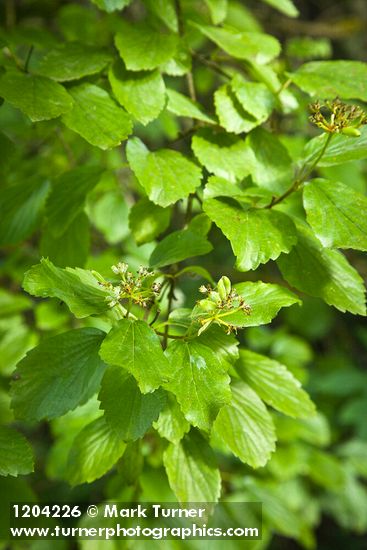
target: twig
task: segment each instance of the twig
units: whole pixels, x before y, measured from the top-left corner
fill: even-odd
[[[175,283],[175,279],[171,279],[170,282],[170,288],[168,296],[168,300],[167,319],[168,319],[171,312],[172,308],[173,301],[175,297],[174,295]],[[162,333],[163,339],[163,349],[166,349],[167,345],[167,340],[169,336],[169,325],[166,325],[165,328],[163,335]]]
[[[298,189],[300,185],[304,182],[313,171],[316,167],[325,153],[328,146],[329,145],[333,135],[332,133],[328,133],[326,141],[319,154],[315,160],[308,168],[306,163],[300,170],[300,176],[296,178],[288,190],[278,197],[273,197],[270,203],[263,208],[271,208],[285,200],[286,198]],[[306,167],[307,169],[303,174]]]
[[[157,309],[152,320],[153,321],[150,321],[149,325],[152,326],[158,318],[160,314],[160,310],[158,307]]]
[[[163,336],[165,341],[166,341],[166,338],[173,339],[182,339],[186,338],[186,336],[178,335],[171,335],[167,333],[167,336],[166,334],[166,330],[164,333],[157,331],[155,331],[157,335],[162,336]],[[167,342],[166,343],[167,345]]]
[[[205,65],[209,68],[213,70],[215,72],[228,79],[232,79],[232,76],[226,71],[217,63],[216,62],[206,58],[206,57],[198,53],[199,52],[192,51],[192,56],[196,59],[201,63]]]
[[[192,194],[190,194],[188,198],[186,210],[185,215],[185,226],[188,224],[191,218],[192,212],[192,208],[194,195]]]
[[[292,81],[293,80],[289,79],[285,81],[276,92],[275,95],[278,96],[280,95],[280,93],[287,89],[292,82]]]
[[[185,27],[184,22],[180,0],[176,0],[174,1],[178,24],[178,29],[180,37],[184,37],[185,33]],[[192,71],[189,71],[186,75],[186,79],[189,93],[190,97],[193,101],[196,101],[196,94],[194,82],[193,75]]]
[[[189,71],[186,75],[187,84],[190,97],[193,101],[196,101],[196,94],[194,82],[193,75],[192,71]]]
[[[329,146],[331,140],[333,136],[333,133],[328,133],[328,135],[324,145],[316,159],[308,169],[306,173],[303,177],[303,179],[306,179],[312,172],[320,161],[321,159],[324,155],[328,146]],[[308,166],[304,166],[303,169],[306,167]]]
[[[34,49],[34,45],[32,44],[29,49],[24,65],[24,72],[28,73],[28,68],[31,57]]]
[[[177,137],[172,141],[168,144],[170,145],[173,145],[186,138],[187,137],[188,137],[201,127],[202,126],[197,124],[192,126],[186,130],[183,131],[179,133]]]

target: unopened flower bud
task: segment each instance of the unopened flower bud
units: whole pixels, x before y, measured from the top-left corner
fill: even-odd
[[[231,283],[228,277],[224,276],[219,280],[217,287],[218,292],[220,297],[222,300],[226,300],[230,294],[231,292]]]
[[[355,137],[360,137],[361,133],[358,129],[352,126],[347,127],[343,128],[342,127],[341,133],[342,133],[348,136]]]

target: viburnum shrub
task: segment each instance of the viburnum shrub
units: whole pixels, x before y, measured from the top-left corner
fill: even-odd
[[[264,355],[246,340],[246,330],[271,323],[282,308],[299,308],[304,297],[318,298],[342,312],[365,316],[365,289],[354,250],[367,251],[367,201],[362,188],[348,179],[347,163],[367,158],[367,119],[363,102],[367,102],[367,65],[357,61],[324,59],[331,55],[322,40],[308,43],[294,40],[283,50],[277,38],[265,32],[245,3],[207,0],[95,0],[88,2],[56,2],[58,10],[33,1],[30,14],[26,2],[7,3],[5,25],[1,32],[0,119],[3,124],[1,173],[0,240],[10,257],[1,269],[6,281],[13,281],[0,297],[12,324],[0,330],[16,330],[14,349],[1,373],[5,381],[11,377],[11,406],[0,429],[0,472],[6,476],[33,472],[33,432],[41,429],[40,421],[49,420],[51,450],[41,465],[48,480],[63,480],[73,486],[93,482],[112,470],[104,496],[133,500],[166,497],[184,502],[217,501],[220,496],[263,501],[266,509],[280,496],[280,485],[266,477],[277,470],[271,457],[281,457],[287,436],[307,441],[284,460],[284,470],[298,460],[295,473],[317,478],[311,463],[322,471],[337,469],[334,457],[317,448],[320,442],[301,434],[324,429],[322,417],[300,383],[306,379],[292,362]],[[265,526],[312,546],[311,528],[317,523],[317,514],[291,511],[265,514]],[[263,0],[264,14],[297,17],[297,10],[290,0]],[[276,453],[277,434],[282,444]],[[258,478],[252,469],[263,468]],[[147,488],[151,479],[156,492]]]

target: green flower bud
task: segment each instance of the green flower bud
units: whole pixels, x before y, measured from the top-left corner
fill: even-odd
[[[102,283],[106,283],[105,279],[103,278],[101,274],[100,274],[96,271],[95,270],[91,270],[92,275],[98,280],[96,281],[98,281]]]
[[[217,288],[220,297],[222,300],[226,300],[231,292],[231,283],[228,277],[224,276],[218,281]]]
[[[209,299],[204,299],[199,302],[200,307],[203,311],[210,312],[214,311],[216,308],[216,303]]]
[[[210,291],[209,299],[216,304],[219,304],[221,300],[220,294],[218,292],[214,291],[213,291],[211,293]]]
[[[361,132],[356,128],[352,126],[350,126],[342,129],[341,132],[342,133],[348,136],[355,137],[359,137],[361,134]]]

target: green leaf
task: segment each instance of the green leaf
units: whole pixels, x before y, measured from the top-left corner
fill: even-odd
[[[43,228],[40,244],[40,255],[48,258],[56,265],[60,267],[83,267],[87,260],[90,247],[90,226],[88,216],[83,211],[75,217],[71,224],[67,226],[66,231],[56,238],[48,225]]]
[[[275,105],[275,101],[274,96],[264,84],[260,83],[247,81],[241,76],[237,74],[234,77],[231,83],[231,88],[238,100],[244,110],[256,119],[257,124],[260,124],[268,119]]]
[[[192,148],[195,155],[199,161],[209,172],[226,179],[231,182],[241,180],[252,172],[249,164],[253,158],[252,151],[244,140],[224,133],[214,133],[206,128],[198,132],[192,139]]]
[[[288,75],[297,86],[310,95],[319,97],[332,99],[338,97],[345,99],[359,99],[363,101],[367,101],[367,64],[357,61],[334,61],[313,61],[300,66],[297,71]]]
[[[207,214],[222,231],[225,236],[230,240],[233,251],[237,259],[236,266],[239,271],[255,270],[261,263],[267,263],[270,259],[275,260],[283,252],[288,253],[297,241],[296,231],[292,220],[283,213],[268,209],[252,209],[244,210],[239,207],[230,205],[217,199],[206,199],[204,203],[204,209]]]
[[[317,412],[315,415],[306,419],[295,419],[281,415],[274,416],[277,434],[280,441],[288,442],[293,445],[298,439],[314,445],[324,447],[330,445],[331,441],[330,427],[326,418],[322,414]]]
[[[170,205],[194,192],[196,188],[200,185],[201,177],[201,171],[198,166],[178,152],[172,150],[164,149],[154,152],[150,152],[139,138],[133,138],[128,141],[126,150],[128,161],[139,182],[145,189],[151,201],[163,207]]]
[[[28,297],[21,293],[12,293],[4,289],[0,289],[0,318],[4,318],[11,317],[15,314],[24,311],[31,309],[33,305],[31,300]]]
[[[260,281],[256,282],[252,282],[248,281],[234,285],[237,293],[244,298],[245,302],[251,309],[249,314],[244,314],[243,312],[239,312],[226,316],[226,321],[231,324],[241,327],[245,327],[256,326],[270,323],[278,313],[282,307],[288,307],[294,304],[300,304],[301,302],[299,298],[286,288],[275,284],[264,283]]]
[[[184,416],[180,408],[174,395],[167,391],[167,400],[166,405],[160,414],[157,421],[153,423],[153,427],[157,430],[160,436],[177,445],[179,442],[190,429],[190,425]]]
[[[221,485],[220,473],[216,461],[214,453],[210,446],[201,434],[195,431],[191,431],[179,444],[170,444],[164,453],[163,458],[164,464],[170,485],[176,496],[180,502],[217,502],[220,495]]]
[[[227,17],[228,1],[226,0],[204,0],[210,12],[211,17],[213,25],[217,25],[223,21]]]
[[[68,81],[78,79],[88,75],[98,73],[104,69],[111,59],[110,55],[102,50],[76,42],[66,42],[49,51],[33,68],[34,72],[57,81]]]
[[[149,70],[155,69],[172,58],[175,52],[178,41],[177,35],[171,34],[166,34],[156,30],[144,22],[138,22],[130,23],[124,20],[119,20],[119,31],[115,38],[115,44],[128,70],[136,71]]]
[[[174,32],[178,32],[178,24],[177,15],[175,7],[175,0],[144,0],[144,3],[152,13],[164,22],[167,27]]]
[[[104,417],[100,417],[84,427],[80,433],[76,436],[69,454],[67,469],[67,481],[73,486],[85,483],[90,483],[106,474],[116,463],[123,454],[126,448],[126,444],[109,426]]]
[[[196,278],[199,277],[205,280],[206,280],[212,284],[214,284],[214,282],[213,278],[206,268],[203,267],[198,265],[190,265],[180,270],[177,274],[177,276],[181,276],[186,274],[192,277],[192,278]]]
[[[307,216],[307,220],[313,229],[316,235],[325,247],[350,248],[367,251],[367,217],[360,213],[367,213],[367,198],[344,184],[320,179],[315,179],[305,185],[303,192],[303,202]]]
[[[100,354],[103,360],[110,365],[119,366],[132,374],[136,379],[140,389],[144,394],[152,391],[168,381],[171,376],[171,368],[163,352],[159,338],[151,327],[145,321],[126,319],[122,319],[111,330],[104,341],[101,347]]]
[[[61,85],[45,77],[32,75],[24,73],[10,72],[10,71],[0,76],[0,97],[2,97],[11,104],[19,109],[30,118],[33,122],[52,119],[70,111],[73,105],[73,101],[71,97]]]
[[[109,12],[111,12],[124,9],[127,6],[131,3],[131,0],[91,0],[94,4],[102,10]]]
[[[6,426],[0,426],[0,476],[15,476],[28,474],[34,471],[34,462],[32,450],[30,445],[24,436],[14,429]]]
[[[338,491],[338,496],[336,499],[334,490],[327,492],[323,501],[323,507],[326,513],[332,515],[336,522],[344,529],[352,530],[359,533],[365,532],[367,525],[367,492],[364,483],[360,481],[352,470],[344,469],[344,479],[343,488]]]
[[[231,27],[222,27],[222,28],[200,25],[196,25],[200,31],[228,54],[238,59],[243,59],[255,62],[261,64],[266,64],[278,56],[281,50],[278,40],[268,34],[257,32],[243,32]]]
[[[345,163],[351,161],[367,158],[367,128],[366,126],[361,129],[361,136],[357,138],[353,138],[343,135],[334,135],[320,161],[317,163],[318,167],[327,167]],[[323,134],[309,141],[305,147],[302,156],[306,164],[312,165],[319,156],[325,144],[327,136],[324,132]]]
[[[145,198],[143,198],[134,204],[130,211],[129,218],[129,226],[137,244],[139,245],[150,242],[166,230],[169,225],[171,216],[171,210],[167,208],[165,209],[157,205]]]
[[[314,448],[310,448],[310,462],[312,466],[309,471],[309,476],[314,483],[333,492],[340,491],[344,493],[346,482],[346,470],[342,463],[334,456]]]
[[[46,210],[49,228],[55,237],[62,235],[76,217],[83,209],[87,194],[94,188],[101,178],[102,170],[100,167],[85,166],[79,167],[64,173],[56,179],[54,183],[46,205]]]
[[[107,149],[118,145],[127,138],[132,131],[132,125],[129,115],[122,109],[118,107],[107,92],[101,88],[88,83],[84,83],[70,88],[68,90],[74,100],[74,105],[72,110],[62,117],[64,124],[71,129],[79,134],[90,143],[103,149]]]
[[[246,208],[251,207],[264,208],[272,202],[273,195],[269,190],[255,186],[245,187],[240,184],[232,184],[225,179],[214,176],[210,176],[207,181],[204,191],[204,199],[217,198],[222,199],[229,204],[232,203],[227,199],[230,197],[236,200],[241,205]]]
[[[213,327],[201,335],[198,341],[202,344],[210,348],[217,355],[217,359],[226,371],[236,362],[239,356],[237,339],[232,335],[228,335],[219,327]]]
[[[157,418],[165,404],[165,393],[160,389],[152,393],[142,394],[134,378],[120,367],[109,367],[103,377],[101,390],[99,394],[100,406],[105,412],[105,417],[108,424],[116,433],[120,437],[125,440],[135,440],[143,436]]]
[[[294,4],[292,0],[263,0],[264,2],[280,11],[282,13],[290,17],[296,17],[299,15],[299,11]]]
[[[221,126],[229,132],[237,134],[248,132],[258,125],[257,120],[251,115],[245,111],[235,95],[229,84],[225,84],[216,91],[214,95],[214,99],[216,111]]]
[[[151,254],[149,262],[150,266],[157,268],[180,262],[188,258],[204,255],[210,252],[213,248],[211,244],[207,239],[204,233],[195,230],[193,224],[195,217],[186,229],[172,232],[161,241],[158,244]]]
[[[168,102],[167,107],[168,111],[178,116],[186,117],[196,119],[210,124],[216,122],[214,118],[207,115],[201,105],[182,94],[172,89],[167,89]]]
[[[356,270],[350,265],[345,257],[340,252],[323,248],[320,242],[315,238],[310,230],[305,226],[297,224],[298,242],[289,254],[281,256],[277,262],[283,276],[290,285],[305,293],[321,298],[328,304],[334,306],[342,312],[348,311],[355,314],[366,315],[365,290],[362,279]]]
[[[42,212],[50,186],[48,181],[36,177],[30,179],[25,183],[17,184],[2,190],[2,196],[0,204],[0,245],[15,244],[29,237],[35,229],[40,220]]]
[[[311,416],[315,413],[315,407],[308,395],[301,387],[300,383],[286,367],[278,362],[269,358],[249,350],[240,350],[240,359],[236,365],[236,370],[241,377],[258,395],[262,399],[269,405],[283,413],[296,418],[303,418]]]
[[[275,430],[271,417],[264,404],[255,392],[243,382],[235,382],[232,386],[232,399],[230,403],[221,409],[214,424],[213,429],[216,434],[226,443],[233,453],[243,462],[254,468],[258,468],[264,466],[269,459],[271,454],[275,449],[275,443],[276,439]]]
[[[186,43],[182,39],[176,49],[174,56],[166,62],[159,67],[162,72],[171,76],[182,76],[186,74],[191,70],[192,66],[192,57],[189,49]]]
[[[126,70],[121,62],[116,62],[109,71],[109,80],[114,94],[119,103],[137,120],[145,125],[157,118],[164,107],[166,101],[164,80],[158,71],[146,72],[130,72]]]
[[[293,177],[292,162],[287,150],[277,137],[269,132],[262,128],[257,128],[249,134],[247,141],[253,155],[251,163],[251,174],[253,179],[258,185],[276,193],[281,193],[290,187]]]
[[[116,188],[102,194],[100,198],[91,206],[91,212],[92,222],[103,235],[106,241],[110,244],[116,244],[122,241],[129,233],[128,224],[128,206],[125,201],[122,189]]]
[[[78,318],[86,317],[90,315],[103,313],[109,308],[105,298],[110,294],[100,287],[97,281],[90,271],[77,268],[76,269],[68,268],[64,269],[56,267],[47,259],[43,258],[40,263],[32,267],[25,275],[23,283],[23,287],[29,294],[39,297],[55,297],[66,303],[72,313]]]
[[[81,328],[57,335],[44,340],[21,360],[16,369],[16,377],[12,384],[12,407],[17,418],[23,418],[29,421],[54,418],[60,416],[84,403],[98,390],[105,368],[104,364],[99,357],[98,350],[106,333],[94,328]]]
[[[16,365],[24,356],[26,352],[36,345],[38,340],[37,335],[32,331],[28,327],[23,321],[22,316],[18,315],[14,315],[11,317],[0,319],[0,371],[3,377],[7,376],[11,376]]]
[[[288,57],[300,60],[325,59],[331,58],[333,55],[333,50],[331,40],[328,38],[317,38],[309,36],[295,36],[295,37],[288,39],[285,46],[286,54]]]
[[[164,387],[174,393],[185,417],[191,424],[205,430],[209,430],[220,408],[230,400],[229,377],[226,372],[230,366],[227,360],[212,349],[210,342],[200,336],[192,340],[177,340],[170,343],[166,351],[167,357],[171,363],[172,373],[172,379]]]

